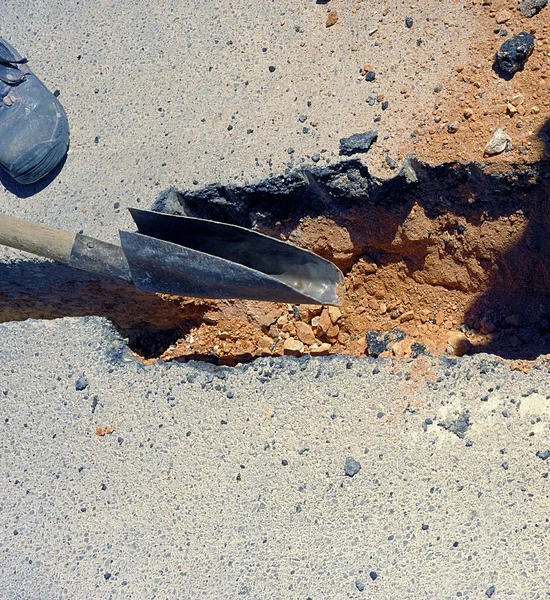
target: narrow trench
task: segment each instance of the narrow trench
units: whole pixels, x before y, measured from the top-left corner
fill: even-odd
[[[399,358],[428,354],[489,352],[505,358],[531,360],[550,352],[550,244],[548,240],[550,166],[545,161],[500,172],[473,164],[424,165],[411,158],[400,173],[388,180],[375,179],[360,161],[348,160],[326,167],[297,172],[240,187],[225,188],[216,184],[193,192],[166,191],[157,200],[153,209],[240,224],[288,240],[313,251],[339,265],[346,277],[345,304],[338,309],[318,306],[296,306],[245,301],[214,301],[147,294],[113,281],[100,281],[51,263],[18,263],[2,267],[0,282],[0,321],[67,316],[100,315],[110,319],[127,339],[131,349],[144,360],[203,360],[231,366],[259,357],[287,354],[336,354],[393,356]]]
[[[214,185],[193,193],[167,192],[158,199],[156,208],[253,227],[309,249],[334,262],[345,272],[347,300],[340,309],[316,306],[295,306],[244,301],[194,302],[205,311],[182,327],[158,336],[148,334],[131,337],[130,344],[140,356],[165,360],[199,358],[231,365],[265,355],[297,354],[365,354],[405,358],[426,352],[431,354],[489,352],[508,358],[531,359],[550,352],[549,253],[546,232],[548,228],[548,165],[542,162],[501,173],[484,171],[480,166],[453,164],[430,167],[410,158],[401,174],[388,181],[375,180],[360,161],[348,160],[324,169],[296,172],[245,187],[225,188]],[[165,298],[177,304],[179,299]]]

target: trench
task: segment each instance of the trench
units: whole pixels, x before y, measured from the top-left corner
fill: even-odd
[[[214,301],[142,293],[116,281],[100,281],[51,263],[19,263],[4,265],[0,288],[0,321],[67,316],[100,315],[112,320],[135,354],[144,360],[204,360],[227,366],[247,362],[257,357],[293,354],[413,357],[422,353],[437,354],[490,353],[506,358],[532,360],[550,352],[550,244],[548,240],[550,165],[546,162],[506,167],[453,163],[431,166],[409,157],[400,172],[385,180],[374,178],[360,160],[345,160],[329,166],[295,171],[243,186],[211,185],[196,191],[166,190],[156,201],[153,209],[176,214],[186,214],[250,227],[309,249],[337,264],[345,274],[345,303],[339,308],[240,301]]]

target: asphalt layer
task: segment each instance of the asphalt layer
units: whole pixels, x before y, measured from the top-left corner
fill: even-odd
[[[203,364],[141,366],[106,319],[83,317],[0,324],[0,598],[34,600],[73,598],[386,598],[544,598],[549,589],[548,506],[550,427],[547,365],[541,361],[527,375],[485,354],[450,362],[426,357],[402,363],[381,359],[262,359],[230,371]],[[0,174],[0,211],[116,242],[118,229],[131,227],[125,206],[149,208],[159,193],[170,187],[193,191],[211,183],[244,184],[306,164],[325,165],[339,160],[340,139],[375,129],[379,138],[361,159],[374,172],[389,174],[386,156],[400,161],[399,146],[413,128],[412,107],[434,102],[434,92],[460,60],[477,28],[462,4],[449,1],[366,3],[354,14],[352,3],[289,2],[93,1],[72,3],[6,0],[2,35],[30,60],[30,67],[60,98],[71,124],[71,148],[65,163],[44,182],[24,188]],[[22,254],[0,249],[3,272],[33,271],[54,277],[57,267],[36,270]],[[367,62],[375,67],[375,81],[366,81],[359,71]],[[324,27],[329,7],[340,13],[337,25]],[[382,93],[389,106],[368,102]],[[114,432],[98,437],[99,427],[114,427]]]
[[[544,598],[549,587],[549,519],[550,415],[547,397],[548,365],[540,362],[527,374],[510,370],[510,364],[480,355],[457,360],[422,358],[404,364],[386,359],[261,359],[248,366],[231,369],[204,364],[157,364],[146,368],[128,358],[123,342],[104,318],[71,319],[0,325],[2,343],[0,473],[3,484],[0,493],[0,597],[13,599],[112,598],[438,598],[483,598],[493,585],[495,598]],[[97,436],[97,426],[115,428],[111,434]]]

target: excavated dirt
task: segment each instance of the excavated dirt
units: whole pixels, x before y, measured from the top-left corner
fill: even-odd
[[[308,193],[293,191],[294,207],[280,208],[287,218],[269,224],[264,212],[261,230],[314,251],[337,264],[345,273],[346,288],[345,301],[342,307],[296,306],[246,301],[203,301],[161,296],[184,311],[200,309],[200,316],[186,320],[185,332],[173,329],[151,353],[152,335],[134,339],[133,348],[144,357],[168,359],[205,358],[228,366],[260,356],[288,354],[372,354],[404,358],[424,352],[436,354],[487,351],[511,358],[535,358],[550,351],[550,334],[548,294],[550,279],[550,247],[544,234],[548,227],[548,169],[515,169],[513,178],[493,178],[473,166],[432,169],[416,164],[417,183],[391,181],[379,184],[381,191],[340,199],[331,211],[299,216],[306,209],[313,213]],[[223,191],[235,201],[226,208],[225,220],[234,220],[235,213],[230,206],[247,206],[252,216],[258,197],[250,189],[239,196],[239,190]],[[392,332],[382,350],[366,343],[366,332]],[[331,180],[331,185],[347,176],[358,183],[357,164],[349,162]],[[202,217],[213,211],[221,219],[219,203],[202,200]],[[180,201],[189,208],[193,198],[180,196]],[[277,204],[273,198],[262,199],[264,205]],[[365,180],[358,188],[369,188]]]
[[[517,164],[528,164],[541,159],[550,160],[550,148],[546,131],[550,109],[550,9],[548,5],[530,18],[524,17],[518,9],[518,0],[470,0],[466,5],[473,13],[477,28],[471,35],[468,53],[469,61],[453,64],[454,77],[435,89],[433,105],[425,107],[411,106],[411,112],[416,116],[417,126],[403,145],[402,155],[412,152],[430,164],[461,161],[483,160],[497,172],[512,168]],[[522,32],[535,35],[535,48],[522,70],[509,77],[503,77],[495,67],[495,55],[504,41]],[[506,152],[493,157],[484,154],[484,149],[496,127],[504,129],[511,139]],[[447,22],[449,27],[460,27],[460,23]],[[449,52],[449,60],[454,60]]]

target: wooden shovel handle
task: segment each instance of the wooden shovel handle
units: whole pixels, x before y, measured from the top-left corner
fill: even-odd
[[[9,215],[0,214],[0,244],[54,260],[61,263],[68,264],[75,239],[75,234],[26,221]]]

